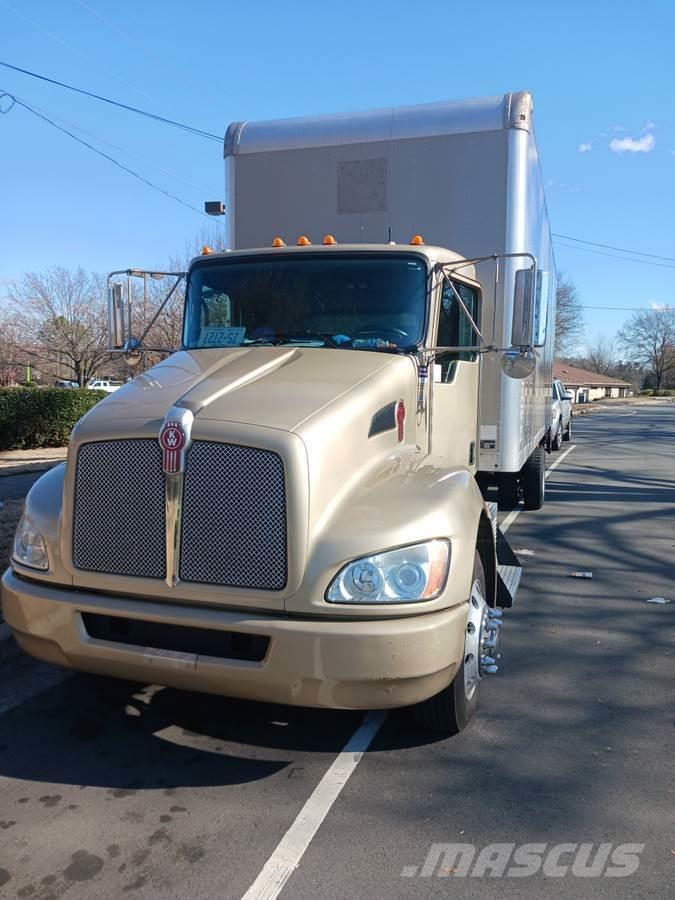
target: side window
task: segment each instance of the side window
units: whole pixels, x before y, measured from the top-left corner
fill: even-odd
[[[537,283],[534,328],[534,346],[543,346],[546,340],[547,320],[549,296],[549,272],[542,270],[537,270]]]
[[[444,282],[439,319],[437,346],[454,346],[471,348],[477,346],[477,337],[457,299],[453,291],[447,283]],[[480,314],[478,298],[478,292],[474,289],[459,282],[452,282],[474,321],[480,328]],[[452,372],[452,364],[457,360],[471,360],[475,358],[475,354],[468,350],[443,354],[439,360],[441,367],[441,381],[448,381]]]

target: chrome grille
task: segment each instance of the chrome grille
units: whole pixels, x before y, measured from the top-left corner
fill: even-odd
[[[131,439],[88,443],[80,448],[77,461],[74,508],[73,541],[73,564],[79,569],[109,574],[164,578],[166,569],[165,542],[164,480],[161,464],[161,452],[157,440]]]
[[[283,462],[276,453],[262,449],[214,442],[196,441],[189,452],[184,483],[181,546],[180,578],[184,581],[217,584],[231,587],[282,590],[287,580],[287,535],[285,483]]]

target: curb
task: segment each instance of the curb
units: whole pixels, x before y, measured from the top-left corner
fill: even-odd
[[[65,461],[65,458],[42,463],[32,463],[13,466],[0,466],[0,478],[29,473],[34,472],[43,472],[48,470]]]
[[[18,645],[14,639],[11,631],[8,625],[0,622],[0,663],[11,660],[18,657],[22,652]]]

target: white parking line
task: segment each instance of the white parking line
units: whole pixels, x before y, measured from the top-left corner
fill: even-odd
[[[369,712],[360,726],[350,739],[319,783],[251,886],[241,900],[274,900],[279,894],[295,869],[329,811],[382,725],[387,715],[387,711]],[[545,479],[577,446],[572,445],[554,461],[545,474]],[[520,508],[510,512],[500,527],[502,532],[506,531],[521,512]]]
[[[505,533],[523,510],[523,506],[513,510],[511,510],[499,527],[502,533]],[[550,473],[554,471],[560,464],[576,447],[576,445],[572,445],[555,460],[547,470],[545,474],[545,479],[548,479]]]
[[[317,786],[251,886],[244,895],[243,900],[274,900],[299,863],[304,853],[338,796],[379,730],[387,715],[386,710],[368,713]]]

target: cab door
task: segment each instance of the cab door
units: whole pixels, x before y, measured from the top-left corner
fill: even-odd
[[[477,466],[477,448],[479,413],[480,358],[476,351],[477,337],[449,284],[444,280],[439,307],[436,346],[460,347],[457,351],[438,354],[433,369],[431,431],[431,453],[445,458],[448,465],[465,466],[475,473]],[[480,329],[480,294],[478,288],[456,280],[453,284],[477,325]]]

